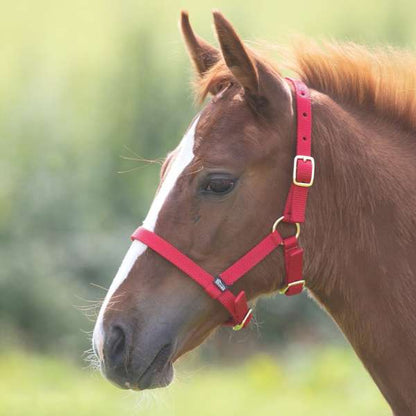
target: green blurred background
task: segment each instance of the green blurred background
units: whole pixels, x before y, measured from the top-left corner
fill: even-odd
[[[188,9],[196,31],[213,42],[211,10],[218,7],[235,24],[243,38],[283,45],[295,34],[412,48],[416,39],[416,4],[412,1],[392,0],[335,2],[326,0],[271,1],[230,1],[58,0],[2,1],[0,17],[0,331],[0,415],[87,415],[139,414],[148,415],[277,414],[350,415],[354,412],[367,415],[388,415],[388,407],[330,319],[306,295],[292,300],[278,297],[261,300],[256,307],[257,325],[239,335],[224,329],[180,364],[176,382],[167,390],[141,394],[118,391],[85,363],[97,302],[101,300],[114,275],[129,244],[128,235],[144,217],[158,181],[159,165],[140,162],[141,158],[160,159],[177,144],[195,111],[190,83],[192,72],[177,26],[180,8]]]

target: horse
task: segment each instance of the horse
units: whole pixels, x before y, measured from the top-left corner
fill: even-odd
[[[284,64],[278,65],[245,45],[229,21],[216,10],[213,14],[219,49],[213,46],[193,32],[187,12],[182,12],[180,26],[195,72],[196,93],[201,102],[208,96],[212,97],[193,120],[178,147],[168,155],[162,167],[160,185],[142,226],[133,236],[133,241],[112,283],[102,306],[94,329],[93,346],[106,377],[122,388],[140,390],[167,386],[173,379],[173,363],[185,353],[197,347],[220,325],[231,322],[238,330],[247,325],[252,313],[245,305],[262,295],[289,289],[286,243],[290,241],[296,249],[297,280],[293,282],[296,294],[304,287],[338,325],[396,415],[416,415],[416,103],[416,60],[409,52],[384,48],[371,49],[351,43],[301,41],[292,46]],[[281,216],[297,175],[294,161],[301,115],[309,117],[311,155],[300,160],[315,176],[297,184],[309,195],[304,220],[288,221],[285,214]],[[255,261],[230,285],[221,278],[222,271],[244,258],[267,239],[274,246]],[[291,68],[306,92],[311,114],[300,113],[296,85],[282,76],[282,68]],[[238,313],[230,306],[232,302],[243,307]],[[226,303],[221,296],[223,292],[229,293]],[[209,291],[203,279],[211,279]]]

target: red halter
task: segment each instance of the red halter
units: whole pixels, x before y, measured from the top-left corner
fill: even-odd
[[[252,310],[248,308],[245,292],[241,291],[236,297],[230,290],[231,286],[279,246],[283,245],[286,274],[286,282],[285,287],[279,291],[288,296],[299,294],[305,286],[305,281],[302,277],[302,266],[303,250],[298,244],[298,238],[300,230],[300,223],[304,222],[305,211],[309,187],[312,186],[314,180],[315,164],[314,160],[311,156],[311,123],[312,119],[310,94],[306,85],[302,81],[286,78],[293,86],[295,91],[297,112],[297,147],[293,170],[293,179],[285,206],[284,215],[275,222],[270,233],[247,253],[228,268],[217,276],[213,276],[168,242],[153,232],[141,227],[136,230],[131,237],[132,240],[139,240],[170,262],[200,285],[210,297],[219,301],[229,312],[231,317],[225,324],[232,325],[234,330],[239,330],[248,324],[252,316]],[[296,235],[283,239],[277,230],[277,226],[281,221],[296,224],[297,230]]]

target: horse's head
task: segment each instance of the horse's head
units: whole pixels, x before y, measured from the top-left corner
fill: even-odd
[[[182,31],[199,79],[200,94],[211,93],[213,97],[203,110],[195,117],[179,145],[167,158],[162,169],[160,185],[144,223],[146,228],[156,233],[175,246],[214,276],[239,258],[270,232],[271,226],[283,209],[290,182],[294,148],[295,126],[290,88],[277,71],[246,48],[229,23],[220,13],[214,13],[215,26],[221,50],[215,49],[192,32],[187,15],[182,13]],[[140,242],[134,241],[124,259],[101,309],[94,332],[94,347],[100,359],[104,373],[111,380],[125,388],[143,389],[167,385],[171,382],[173,371],[172,363],[181,355],[199,345],[217,327],[229,318],[227,310],[205,293],[202,288],[171,264]],[[234,292],[244,289],[249,299],[278,288],[283,278],[282,254],[277,250],[232,287]]]

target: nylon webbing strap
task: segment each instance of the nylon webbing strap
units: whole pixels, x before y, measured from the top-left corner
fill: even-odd
[[[314,177],[314,160],[311,156],[311,143],[312,121],[311,101],[309,90],[302,81],[286,78],[294,88],[296,103],[297,131],[297,135],[296,156],[294,160],[292,181],[284,212],[284,221],[291,223],[302,223],[305,219],[305,213],[309,187],[312,185]]]
[[[238,325],[246,317],[245,324],[246,326],[251,318],[246,316],[249,310],[244,291],[240,292],[236,297],[229,289],[229,287],[254,267],[281,244],[282,240],[278,232],[276,231],[268,235],[263,239],[253,248],[217,277],[213,276],[202,268],[196,263],[166,240],[154,233],[140,226],[132,235],[130,239],[140,241],[171,263],[201,286],[207,293],[211,297],[222,303],[225,308],[229,311],[232,317],[231,325]]]

